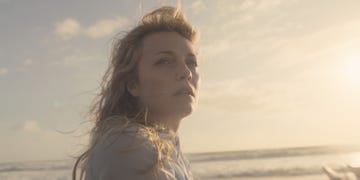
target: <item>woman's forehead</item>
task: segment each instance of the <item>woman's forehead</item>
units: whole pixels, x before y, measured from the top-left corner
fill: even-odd
[[[160,53],[176,53],[189,54],[196,55],[194,44],[182,36],[175,32],[158,32],[149,35],[144,38],[143,43],[143,54],[152,55],[156,55]]]

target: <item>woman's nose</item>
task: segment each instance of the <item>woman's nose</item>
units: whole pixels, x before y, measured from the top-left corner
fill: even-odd
[[[186,79],[187,80],[191,80],[192,78],[192,73],[188,66],[185,64],[181,64],[183,65],[180,65],[177,75],[177,79],[180,80]]]

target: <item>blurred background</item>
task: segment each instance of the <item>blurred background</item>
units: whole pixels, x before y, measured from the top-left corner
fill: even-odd
[[[310,164],[314,158],[309,158],[303,174],[320,174],[319,167],[325,164],[341,165],[360,161],[360,156],[356,155],[360,139],[360,1],[354,0],[223,0],[181,0],[181,5],[189,20],[200,32],[200,68],[202,79],[198,108],[193,114],[182,121],[180,132],[182,148],[194,163],[195,173],[199,179],[204,178],[208,171],[221,170],[214,177],[228,177],[246,177],[246,173],[239,173],[238,169],[228,172],[226,167],[238,167],[243,170],[249,168],[255,177],[262,173],[294,175],[293,168],[298,167],[303,158],[285,162],[296,163],[287,169],[281,166],[279,171],[264,170],[264,159],[254,162],[254,166],[234,164],[226,164],[225,159],[237,159],[239,163],[244,156],[246,160],[277,156],[276,162],[270,161],[268,167],[287,164],[279,160],[279,154],[288,157],[308,155],[310,151],[322,155],[329,152],[345,153],[345,159],[330,153],[332,157],[318,157],[317,164]],[[20,166],[19,162],[28,162],[71,159],[84,149],[88,140],[87,132],[92,126],[85,115],[92,100],[99,91],[99,84],[107,66],[112,37],[119,32],[126,32],[135,26],[140,16],[162,5],[176,5],[178,1],[160,0],[108,0],[104,1],[86,0],[69,1],[11,0],[0,0],[0,153],[0,177],[5,179],[27,166]],[[213,166],[213,170],[199,170],[197,162],[213,161],[216,156],[227,165],[221,167]],[[67,173],[72,164],[61,166]],[[66,179],[71,176],[63,175],[57,179]],[[230,172],[239,176],[225,176]],[[217,156],[213,152],[225,152]]]

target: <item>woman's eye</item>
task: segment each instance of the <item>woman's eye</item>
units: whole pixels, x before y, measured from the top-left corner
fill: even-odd
[[[193,61],[189,61],[189,63],[187,64],[189,64],[196,67],[198,66],[198,64],[196,60],[191,60]]]
[[[170,59],[164,58],[160,59],[156,64],[170,64],[171,63]]]

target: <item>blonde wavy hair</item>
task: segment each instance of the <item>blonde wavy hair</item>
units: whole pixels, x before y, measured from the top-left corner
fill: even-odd
[[[138,71],[137,67],[140,57],[141,59],[142,43],[143,38],[151,33],[160,32],[176,32],[194,44],[198,38],[198,34],[194,27],[187,22],[185,15],[181,12],[179,7],[169,7],[165,6],[157,9],[143,16],[138,24],[131,30],[121,37],[115,37],[112,49],[109,66],[104,75],[100,85],[101,91],[94,100],[89,111],[89,114],[94,122],[94,126],[90,132],[90,141],[87,149],[78,157],[73,167],[72,180],[76,180],[76,172],[79,167],[81,171],[80,180],[83,179],[89,155],[97,143],[105,139],[110,135],[116,133],[120,133],[127,127],[131,125],[135,125],[140,128],[136,133],[146,133],[149,141],[153,146],[156,152],[157,156],[154,164],[149,171],[156,172],[162,172],[167,176],[164,168],[164,160],[171,160],[171,154],[174,150],[173,144],[169,141],[158,136],[157,131],[163,127],[158,126],[147,122],[147,108],[142,106],[138,99],[130,94],[127,89],[127,83],[134,81],[138,81]]]

